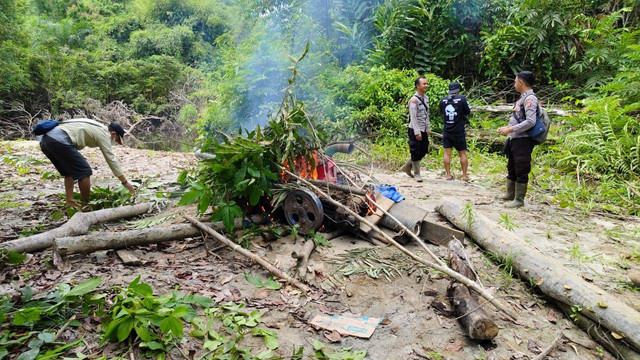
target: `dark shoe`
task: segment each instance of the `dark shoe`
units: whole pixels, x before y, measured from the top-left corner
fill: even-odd
[[[507,188],[506,193],[501,195],[498,195],[494,198],[501,200],[513,200],[515,196],[515,181],[514,181],[507,179]]]
[[[418,183],[423,181],[420,174],[420,161],[412,161],[412,165],[413,169],[414,177]]]
[[[505,207],[510,208],[516,208],[524,206],[524,199],[526,195],[527,191],[527,183],[516,183],[515,186],[515,196],[513,201],[505,205]]]
[[[413,178],[414,176],[411,170],[412,168],[412,161],[409,159],[401,168],[400,170],[406,173],[408,176]]]

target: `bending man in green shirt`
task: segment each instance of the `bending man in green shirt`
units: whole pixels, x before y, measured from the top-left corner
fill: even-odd
[[[132,194],[136,193],[133,187],[126,179],[111,149],[112,144],[123,144],[122,138],[125,133],[124,129],[118,124],[114,122],[107,127],[93,120],[83,118],[66,120],[45,134],[40,141],[40,148],[64,178],[66,203],[66,207],[80,207],[80,205],[73,201],[73,194],[74,184],[77,180],[82,202],[86,204],[89,199],[91,183],[90,178],[92,171],[86,160],[78,151],[86,147],[99,147],[112,172]]]

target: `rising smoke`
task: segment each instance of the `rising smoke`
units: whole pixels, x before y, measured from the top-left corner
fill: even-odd
[[[371,42],[372,30],[365,25],[370,19],[375,3],[371,1],[357,0],[303,0],[294,2],[281,1],[266,9],[256,21],[260,23],[256,28],[262,28],[262,34],[255,43],[247,66],[252,90],[247,92],[236,113],[240,128],[246,131],[252,131],[258,126],[264,126],[272,112],[277,111],[291,73],[287,68],[291,65],[290,56],[297,58],[302,52],[308,41],[310,46],[310,53],[299,66],[298,82],[308,82],[330,66],[344,66],[362,58],[363,50]],[[303,99],[309,96],[309,91],[322,92],[323,89],[314,88],[310,90],[308,86],[296,86],[296,95]],[[355,22],[361,22],[358,36],[349,36],[338,29],[342,28],[352,28]]]

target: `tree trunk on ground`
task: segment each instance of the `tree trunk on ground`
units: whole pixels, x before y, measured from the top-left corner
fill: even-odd
[[[448,293],[455,310],[455,313],[464,329],[471,339],[484,340],[489,340],[495,338],[498,333],[498,327],[489,317],[480,305],[476,296],[465,286],[457,281],[453,280],[448,289]],[[449,242],[449,262],[452,269],[472,280],[476,281],[476,276],[463,250],[462,245],[459,240],[453,240]]]
[[[458,227],[466,232],[483,248],[501,257],[509,257],[513,266],[523,279],[533,281],[544,294],[567,305],[580,307],[582,314],[612,331],[619,334],[636,349],[640,350],[640,313],[598,287],[587,282],[574,273],[565,268],[559,261],[543,254],[514,234],[500,228],[498,224],[477,213],[473,213],[471,219],[467,219],[463,211],[466,207],[463,203],[451,200],[446,200],[435,209]]]
[[[73,215],[69,221],[57,228],[38,234],[27,237],[6,242],[0,244],[0,249],[4,249],[14,252],[32,252],[46,249],[51,246],[56,238],[86,234],[93,225],[138,215],[148,212],[152,205],[150,202],[140,204],[100,210],[89,212],[79,212]]]
[[[191,224],[178,224],[167,227],[155,227],[144,229],[123,231],[119,232],[98,232],[82,236],[68,237],[59,238],[54,241],[54,249],[62,255],[68,255],[82,253],[90,253],[101,250],[114,249],[114,250],[137,246],[153,244],[169,241],[178,240],[190,237],[201,236],[201,231]],[[219,231],[224,231],[224,225],[220,221],[212,224],[206,224]],[[242,219],[236,219],[235,226],[236,229],[242,228]]]
[[[311,288],[288,275],[265,259],[233,242],[210,227],[196,220],[195,218],[186,215],[183,217],[201,230],[208,234],[240,254],[253,260],[275,276],[284,280],[307,294],[311,291]]]

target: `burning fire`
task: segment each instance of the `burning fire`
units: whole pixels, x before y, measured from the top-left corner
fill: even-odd
[[[306,157],[300,156],[296,157],[293,162],[295,167],[294,172],[299,174],[302,178],[318,179],[318,173],[317,169],[318,161],[318,157],[317,152],[314,151],[312,155],[314,157],[312,162],[308,161]],[[283,183],[288,183],[289,177],[283,170],[280,174],[280,181]],[[287,159],[282,165],[285,170],[290,170],[290,163]]]
[[[375,194],[371,192],[368,193],[369,196],[369,197],[366,197],[365,198],[367,205],[367,216],[370,215],[374,214],[377,210],[377,208],[373,202],[369,200],[369,199],[370,196],[371,200],[376,201],[375,196]]]

